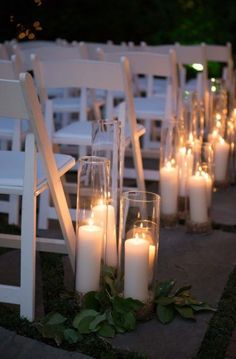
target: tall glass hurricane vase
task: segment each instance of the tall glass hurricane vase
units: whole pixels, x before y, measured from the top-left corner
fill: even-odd
[[[178,170],[176,158],[178,142],[178,133],[175,121],[172,121],[165,124],[162,129],[161,136],[160,166],[160,185],[161,207],[161,222],[163,226],[172,226],[176,224],[177,216],[178,189]]]
[[[131,297],[145,303],[149,308],[153,299],[153,289],[156,273],[156,263],[158,254],[159,240],[160,197],[156,193],[137,191],[131,191],[123,193],[121,200],[120,219],[119,242],[119,278],[121,281],[122,292],[125,298]]]
[[[76,289],[78,293],[83,295],[89,291],[95,291],[99,289],[101,276],[102,264],[106,262],[106,232],[108,212],[107,197],[109,170],[109,160],[105,158],[92,156],[84,156],[79,159],[78,181],[77,202],[77,245],[76,268]]]

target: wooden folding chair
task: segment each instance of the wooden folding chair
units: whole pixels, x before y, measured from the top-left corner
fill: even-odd
[[[81,102],[84,106],[81,110],[81,114],[83,110],[82,120],[76,121],[58,130],[55,130],[52,105],[48,100],[46,104],[45,117],[46,115],[47,126],[54,144],[59,145],[91,146],[92,137],[91,128],[91,121],[86,120],[87,110],[87,90],[94,90],[99,89],[107,91],[106,106],[108,109],[106,119],[111,120],[115,114],[114,112],[113,93],[119,91],[123,91],[126,103],[126,122],[125,137],[131,139],[133,155],[135,167],[135,176],[139,190],[144,190],[145,186],[139,138],[143,135],[145,131],[142,125],[137,125],[132,92],[131,75],[128,60],[123,58],[121,63],[113,63],[97,61],[83,60],[47,61],[40,61],[34,56],[33,61],[35,78],[38,85],[39,92],[56,87],[75,88],[79,89],[84,96]],[[49,218],[53,218],[53,212],[49,206],[49,199],[46,204],[40,211],[39,222],[40,228],[47,228],[47,223]]]
[[[21,248],[20,286],[0,285],[0,302],[20,304],[20,315],[30,320],[34,319],[35,289],[35,255],[36,249],[55,252],[68,252],[72,268],[75,266],[75,234],[65,196],[60,177],[73,167],[75,162],[71,156],[61,155],[54,156],[51,143],[47,134],[43,117],[35,88],[30,74],[21,72],[19,80],[0,80],[0,117],[16,118],[29,120],[32,132],[26,136],[25,152],[15,151],[0,151],[0,168],[4,169],[0,172],[0,193],[7,194],[16,194],[22,196],[21,236],[0,234],[0,246],[16,248]],[[48,187],[58,216],[65,241],[61,240],[42,238],[36,240],[36,198]],[[36,144],[39,151],[36,154]]]

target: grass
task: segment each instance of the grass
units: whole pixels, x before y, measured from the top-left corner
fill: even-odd
[[[207,359],[211,358],[218,359],[223,359],[231,336],[236,324],[236,266],[234,270],[230,275],[222,296],[218,306],[218,310],[217,311],[212,318],[209,324],[208,329],[206,333],[198,353],[195,359]]]

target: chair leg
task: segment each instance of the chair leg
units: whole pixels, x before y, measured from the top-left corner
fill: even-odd
[[[21,291],[20,315],[30,320],[34,320],[35,302],[35,269],[36,247],[36,198],[35,194],[36,182],[36,159],[34,143],[34,136],[30,134],[26,138],[25,173],[25,180],[22,199],[22,210],[21,233],[21,281],[20,285]]]
[[[136,170],[137,178],[137,185],[139,190],[141,191],[145,191],[145,186],[144,173],[142,159],[141,152],[140,141],[138,137],[134,137],[136,138],[133,138],[132,145],[133,152],[134,164]]]
[[[21,242],[21,288],[22,294],[21,298],[20,313],[21,316],[26,318],[31,321],[34,319],[35,305],[35,278],[36,256],[36,199],[34,195],[31,196],[33,198],[23,199],[22,212],[22,219]]]
[[[40,196],[39,203],[39,207],[38,224],[38,228],[41,229],[45,230],[48,229],[48,220],[50,201],[50,197],[49,190],[45,190]]]

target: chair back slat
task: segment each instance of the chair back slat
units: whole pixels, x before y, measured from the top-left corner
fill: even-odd
[[[37,55],[40,59],[41,60],[48,60],[55,59],[59,60],[75,58],[80,58],[80,52],[78,47],[76,46],[54,46],[56,45],[51,46],[47,46],[35,48],[30,48],[21,49],[18,45],[14,45],[13,50],[14,48],[14,53],[16,54],[20,57],[23,64],[23,70],[26,71],[32,70],[31,54],[33,54]]]
[[[0,60],[0,78],[3,79],[9,79],[11,80],[16,79],[16,75],[14,70],[12,62],[8,60]]]
[[[206,58],[204,46],[203,44],[197,45],[181,45],[177,43],[175,46],[175,49],[178,63],[180,63],[186,65],[196,63],[200,63],[204,66],[206,63]]]
[[[155,75],[160,76],[167,77],[172,75],[171,71],[169,54],[160,54],[148,52],[139,52],[123,51],[125,52],[108,53],[104,53],[104,59],[107,61],[111,61],[115,62],[119,61],[122,56],[128,57],[130,63],[131,69],[134,74],[151,75]]]
[[[174,50],[175,46],[174,44],[158,45],[148,45],[144,43],[140,46],[140,50],[144,51],[157,53],[160,54],[168,54],[170,50]]]
[[[15,80],[10,80],[2,79],[0,83],[0,122],[2,117],[16,118],[23,119],[28,119],[28,111],[25,105],[24,99],[22,93],[21,87],[19,81]]]
[[[224,45],[210,45],[206,44],[205,46],[206,50],[206,56],[208,61],[215,61],[228,63],[228,62],[231,57],[231,46],[230,44]]]
[[[65,88],[77,88],[104,89],[112,91],[122,91],[123,88],[122,71],[120,64],[110,63],[103,63],[98,61],[69,59],[65,61],[58,61],[54,60],[46,61],[40,61],[36,57],[32,57],[34,71],[36,80],[39,87],[50,88],[64,87]],[[35,63],[38,62],[39,66]]]

